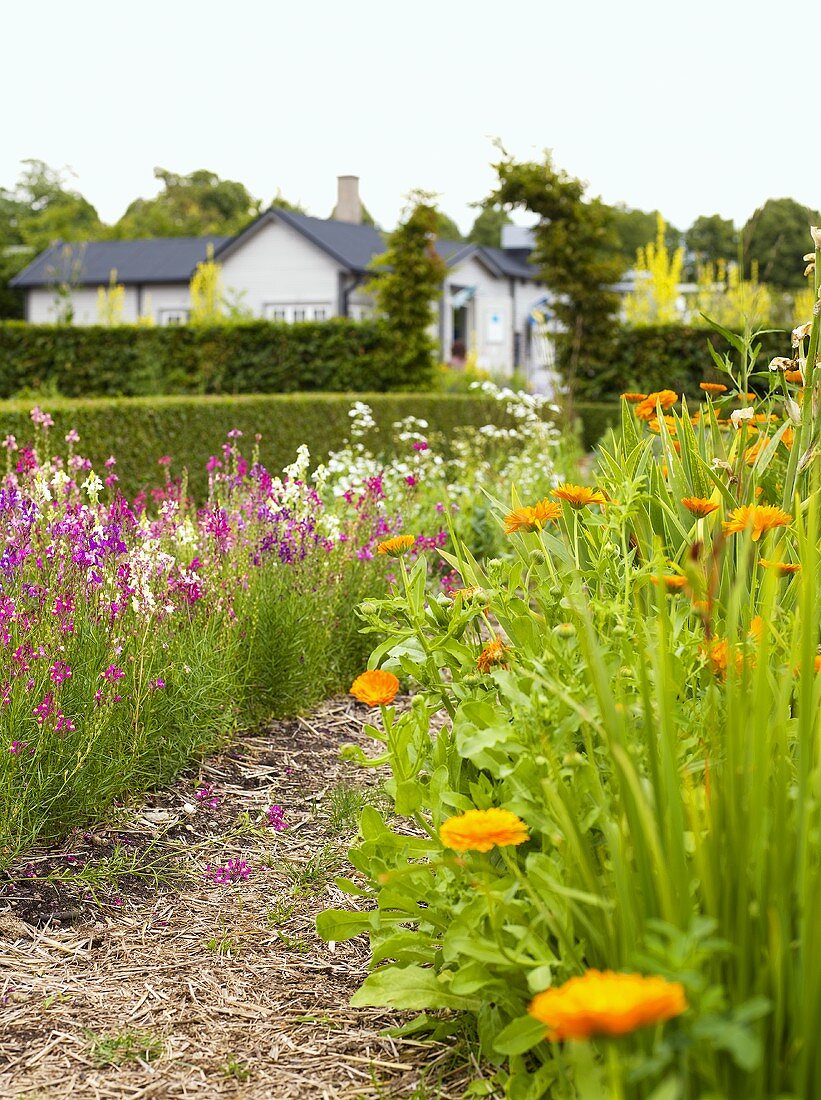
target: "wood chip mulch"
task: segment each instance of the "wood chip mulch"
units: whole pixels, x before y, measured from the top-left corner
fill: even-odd
[[[350,699],[335,699],[305,717],[277,722],[256,736],[245,737],[169,787],[116,810],[106,823],[75,832],[57,848],[30,853],[0,884],[0,1100],[122,1100],[241,1097],[250,1100],[401,1100],[454,1100],[483,1075],[467,1043],[457,1037],[441,1042],[385,1034],[386,1030],[408,1022],[414,1014],[350,1008],[348,1001],[367,973],[368,951],[364,937],[329,946],[314,931],[315,914],[329,906],[352,907],[356,901],[337,890],[332,877],[352,874],[344,855],[356,821],[344,811],[346,794],[380,804],[380,775],[339,760],[339,745],[353,741],[373,750],[362,731],[363,708]],[[242,859],[251,868],[247,880],[215,884],[212,870]],[[279,832],[267,821],[270,806],[281,806],[286,827]]]

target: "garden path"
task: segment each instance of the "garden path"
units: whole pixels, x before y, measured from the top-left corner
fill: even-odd
[[[355,830],[355,813],[365,800],[380,801],[379,777],[339,761],[339,744],[355,740],[367,747],[360,706],[349,699],[332,700],[307,717],[276,722],[259,735],[244,737],[168,788],[119,809],[105,825],[71,835],[60,848],[33,852],[23,873],[0,892],[0,1099],[13,1100],[71,1097],[80,1100],[237,1097],[249,1100],[388,1100],[456,1097],[481,1074],[465,1048],[384,1035],[384,1029],[403,1021],[397,1014],[350,1008],[347,1002],[367,971],[367,943],[362,939],[328,946],[314,934],[314,916],[327,905],[350,905],[333,884],[333,875],[345,872],[345,841]],[[224,884],[211,882],[208,871],[233,859],[249,864],[249,878]],[[270,806],[281,806],[286,827],[280,831],[268,823]]]

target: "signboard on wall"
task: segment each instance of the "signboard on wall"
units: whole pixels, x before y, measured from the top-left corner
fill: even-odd
[[[505,339],[505,328],[504,317],[502,313],[496,310],[492,310],[486,314],[485,337],[485,343],[490,345],[497,344],[503,344]]]

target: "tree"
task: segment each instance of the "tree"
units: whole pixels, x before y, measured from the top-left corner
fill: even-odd
[[[802,256],[810,250],[809,226],[821,224],[821,213],[788,198],[768,199],[764,205],[755,211],[742,230],[745,268],[748,272],[752,262],[757,261],[762,281],[786,289],[804,286]]]
[[[492,205],[483,205],[473,224],[467,239],[471,242],[481,246],[490,247],[501,247],[502,227],[512,224],[512,220],[507,212],[500,207]]]
[[[0,189],[0,317],[14,318],[23,316],[22,293],[9,289],[8,281],[32,260],[36,254],[59,240],[67,242],[99,238],[106,232],[95,209],[82,195],[66,187],[66,171],[55,170],[42,161],[29,159],[22,162],[23,170],[13,190]]]
[[[420,385],[428,381],[437,345],[431,332],[434,317],[433,304],[440,298],[447,267],[435,248],[438,225],[438,214],[431,195],[420,190],[408,195],[408,205],[403,214],[404,219],[388,237],[386,251],[371,262],[370,268],[375,274],[365,289],[374,296],[377,312],[383,316],[395,342],[396,365],[402,378]]]
[[[617,240],[616,248],[626,267],[630,267],[635,263],[638,250],[643,248],[655,241],[658,221],[663,216],[656,210],[649,212],[629,207],[624,204],[608,207],[611,226]],[[665,222],[664,246],[670,253],[674,252],[682,244],[680,231]]]
[[[604,349],[613,328],[619,297],[609,288],[621,275],[623,266],[608,207],[598,199],[584,200],[585,184],[554,166],[550,152],[545,152],[543,161],[517,163],[500,145],[501,160],[494,166],[500,183],[487,201],[507,209],[524,209],[540,217],[534,232],[536,242],[532,259],[541,271],[541,276],[553,293],[552,308],[558,321],[564,326],[568,339],[567,379],[571,390],[584,342],[586,359],[592,362],[596,355],[605,353]]]
[[[719,261],[732,262],[738,258],[738,233],[732,220],[723,218],[718,213],[710,216],[698,216],[685,234],[685,246],[698,264],[713,264]]]
[[[186,176],[173,173],[163,168],[154,168],[154,175],[163,184],[163,190],[153,199],[140,198],[131,203],[123,216],[112,229],[111,235],[118,238],[201,236],[212,234],[232,235],[244,228],[261,210],[261,202],[250,194],[243,184],[237,181],[223,180],[214,173],[206,170],[198,170]],[[280,198],[280,205],[287,205]]]
[[[437,236],[442,239],[459,242],[464,241],[464,236],[455,221],[441,211],[437,211]]]

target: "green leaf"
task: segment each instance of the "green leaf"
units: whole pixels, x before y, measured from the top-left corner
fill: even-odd
[[[371,924],[371,914],[351,910],[329,909],[317,915],[316,922],[317,933],[324,941],[344,941],[352,938],[369,928]]]
[[[504,1028],[495,1039],[494,1048],[498,1053],[510,1055],[521,1054],[531,1049],[539,1043],[544,1040],[546,1028],[542,1022],[529,1015],[524,1015],[513,1021]]]
[[[469,1008],[472,1002],[466,998],[454,995],[433,969],[414,965],[401,968],[389,966],[371,973],[351,1000],[352,1007],[380,1007],[387,1006],[399,1009]]]

